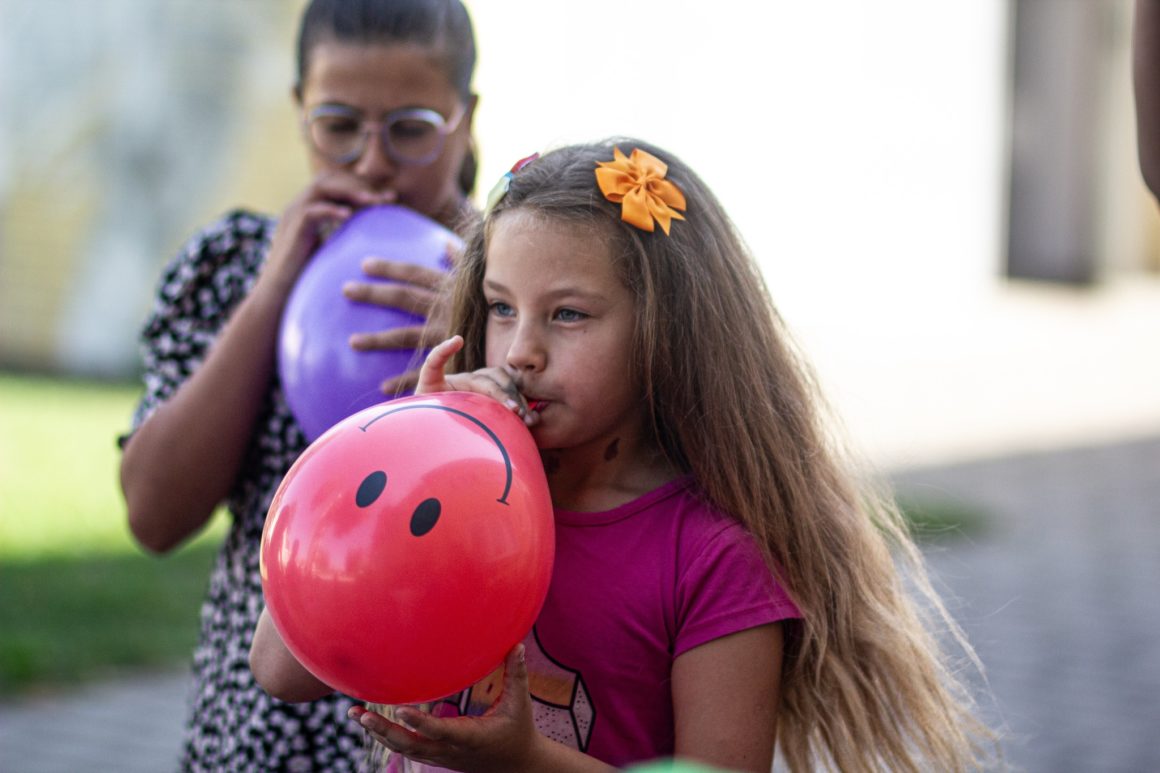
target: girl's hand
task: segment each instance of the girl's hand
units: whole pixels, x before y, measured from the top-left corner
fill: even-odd
[[[537,755],[544,740],[534,728],[523,644],[518,644],[506,657],[503,691],[498,702],[480,717],[437,718],[411,707],[401,707],[396,710],[397,723],[356,705],[347,714],[365,728],[374,740],[392,751],[415,761],[460,771],[516,771],[536,769]]]
[[[414,394],[422,394],[445,391],[463,391],[484,394],[502,403],[516,414],[530,427],[539,422],[539,413],[529,411],[525,398],[520,391],[518,383],[510,372],[501,368],[485,368],[470,373],[444,374],[446,365],[453,355],[462,349],[464,342],[461,336],[456,335],[433,347],[420,370]]]
[[[290,204],[279,219],[262,274],[268,285],[271,281],[281,292],[288,295],[302,268],[324,239],[356,211],[365,207],[393,203],[398,195],[393,191],[373,191],[364,179],[344,169],[322,171]]]
[[[348,282],[343,289],[344,296],[352,301],[399,309],[425,318],[425,323],[386,330],[354,333],[349,340],[349,346],[360,351],[426,348],[448,337],[450,305],[446,284],[451,274],[414,264],[380,258],[369,258],[362,263],[362,269],[367,276],[391,281],[385,282]],[[383,382],[380,387],[383,394],[392,395],[414,387],[419,371],[410,371]],[[456,263],[459,255],[459,248],[449,242],[445,258],[448,268]]]

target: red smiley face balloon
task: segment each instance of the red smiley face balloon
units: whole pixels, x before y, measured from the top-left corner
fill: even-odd
[[[532,627],[546,596],[554,558],[554,526],[550,495],[538,450],[524,423],[499,403],[480,394],[452,392],[398,399],[365,409],[338,423],[312,444],[291,468],[274,497],[264,529],[260,555],[262,580],[268,609],[288,648],[310,672],[337,690],[366,701],[390,704],[418,703],[438,699],[468,687],[491,672]]]

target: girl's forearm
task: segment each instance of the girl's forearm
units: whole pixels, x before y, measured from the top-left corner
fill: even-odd
[[[294,656],[286,646],[267,611],[263,610],[255,630],[250,652],[250,667],[256,681],[268,693],[274,697],[287,702],[303,702],[317,699],[334,692],[330,687],[312,675]]]
[[[542,735],[537,734],[537,740],[531,757],[521,770],[531,773],[550,770],[562,773],[603,773],[614,772],[618,769],[573,748],[565,746]]]
[[[143,547],[155,552],[166,552],[205,526],[217,505],[226,497],[238,473],[274,369],[275,344],[285,292],[278,286],[265,291],[259,286],[240,304],[202,364],[164,405],[160,406],[136,431],[124,448],[120,470],[121,484],[127,506],[130,530]]]

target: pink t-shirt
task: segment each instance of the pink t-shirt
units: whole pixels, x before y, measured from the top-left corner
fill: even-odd
[[[703,504],[689,479],[678,479],[614,510],[595,513],[556,511],[557,541],[556,564],[545,605],[525,644],[536,726],[542,734],[617,766],[672,754],[675,746],[670,672],[675,658],[700,644],[746,629],[801,615],[767,569],[756,544],[738,523]],[[432,710],[444,715],[481,713],[500,694],[503,671],[498,672]]]

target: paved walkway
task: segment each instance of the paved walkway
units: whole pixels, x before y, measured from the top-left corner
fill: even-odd
[[[1160,436],[1156,438],[898,472],[898,489],[913,497],[947,501],[987,510],[992,526],[983,534],[933,545],[927,551],[937,579],[987,667],[993,699],[983,706],[991,719],[1005,724],[1007,760],[1016,768],[1037,773],[1144,773],[1160,770]],[[185,686],[182,674],[163,674],[92,686],[76,694],[40,697],[0,706],[0,769],[9,773],[41,773],[83,770],[125,773],[171,771],[179,745]]]
[[[1160,770],[1160,441],[1159,437],[1125,443],[1011,457],[908,472],[897,475],[898,488],[914,496],[937,497],[987,509],[993,520],[988,534],[927,549],[931,567],[987,669],[994,700],[987,708],[991,719],[1006,723],[1006,757],[1015,768],[1039,773],[1150,773]]]
[[[137,674],[127,678],[89,686],[74,693],[49,693],[10,703],[0,703],[0,771],[7,773],[70,773],[75,770],[96,773],[163,773],[176,767],[185,712],[187,682],[186,673]]]

